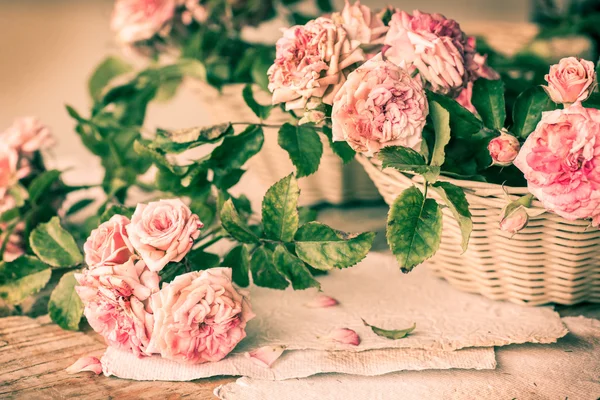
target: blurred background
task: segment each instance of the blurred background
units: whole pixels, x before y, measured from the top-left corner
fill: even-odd
[[[73,130],[74,122],[66,113],[64,105],[71,104],[77,109],[86,109],[90,103],[87,93],[87,80],[94,67],[109,54],[119,54],[119,50],[113,42],[109,23],[113,0],[0,0],[0,48],[3,56],[0,65],[0,129],[7,127],[16,116],[35,115],[51,127],[59,140],[55,152],[55,160],[60,167],[82,165],[93,167],[98,163],[93,157],[89,157]],[[493,21],[526,22],[529,17],[529,2],[524,0],[393,0],[392,5],[407,10],[420,9],[425,11],[442,13],[459,21],[466,27],[472,22]],[[149,118],[151,123],[172,128],[208,124],[210,117],[194,104],[194,94],[184,87],[175,100],[165,105],[155,104],[150,107]],[[364,0],[363,3],[376,8],[391,2],[383,0]],[[96,178],[91,167],[87,179],[100,178],[99,174]],[[269,35],[250,32],[253,37],[268,37]],[[341,9],[344,0],[335,0],[337,8]],[[270,32],[281,24],[272,22]]]

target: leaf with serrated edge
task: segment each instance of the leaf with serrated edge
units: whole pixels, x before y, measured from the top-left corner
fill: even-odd
[[[275,265],[278,270],[287,277],[292,284],[293,290],[303,290],[313,287],[321,289],[319,282],[314,279],[303,261],[293,255],[282,245],[278,245],[275,250],[273,256]]]
[[[70,272],[62,276],[58,284],[52,293],[48,305],[48,311],[51,319],[63,329],[72,330],[78,330],[79,325],[83,312],[84,306],[79,296],[75,290],[77,282],[74,276],[74,272]]]
[[[450,124],[452,135],[459,138],[468,138],[480,131],[483,126],[482,121],[478,118],[470,111],[463,107],[454,100],[446,96],[429,91],[427,91],[427,97],[429,102],[434,101],[436,102],[446,109],[450,114]]]
[[[211,164],[216,168],[227,169],[235,169],[240,168],[253,156],[261,150],[264,140],[264,135],[261,127],[254,125],[250,125],[240,134],[233,136],[227,136],[219,146],[213,150],[210,160]]]
[[[250,266],[252,273],[253,283],[258,286],[282,290],[288,287],[289,284],[285,277],[278,271],[273,262],[273,255],[271,251],[261,246],[254,251],[251,261]]]
[[[378,157],[382,162],[382,168],[393,168],[402,172],[411,172],[417,174],[423,175],[427,181],[435,181],[439,175],[441,167],[425,165],[425,160],[422,155],[412,149],[400,146],[390,146],[382,149],[379,153]]]
[[[296,126],[286,123],[280,128],[278,136],[278,142],[281,148],[288,152],[288,154],[297,171],[296,175],[298,178],[310,175],[317,171],[319,166],[323,151],[323,146],[320,138],[318,134],[314,129],[307,126]]]
[[[442,213],[436,201],[432,199],[426,199],[418,188],[414,186],[405,190],[396,198],[389,211],[387,223],[387,241],[403,272],[409,272],[413,268],[429,258],[438,250],[441,241],[442,223]]]
[[[232,133],[233,129],[230,122],[206,127],[187,128],[175,130],[158,130],[156,138],[152,145],[170,153],[180,153],[207,143],[213,143]]]
[[[370,327],[373,332],[377,335],[389,339],[395,340],[400,339],[405,337],[416,329],[416,323],[414,323],[412,327],[406,329],[394,330],[387,330],[371,325],[362,318],[364,325]]]
[[[140,141],[136,140],[133,147],[135,152],[140,156],[145,157],[153,162],[156,166],[165,168],[176,175],[180,175],[186,172],[185,169],[177,165],[172,164],[166,157],[166,156],[159,151],[155,149],[149,147]]]
[[[543,112],[552,110],[556,107],[545,91],[541,86],[537,86],[528,89],[520,94],[519,94],[513,107],[513,125],[511,130],[514,135],[523,139],[526,139],[530,133],[534,131],[542,116]]]
[[[93,73],[88,83],[88,87],[89,93],[92,99],[99,100],[101,97],[102,92],[113,78],[127,73],[133,70],[132,66],[124,61],[111,55],[101,62]]]
[[[35,272],[4,284],[0,285],[0,299],[3,299],[7,303],[12,305],[21,303],[28,297],[38,292],[46,286],[50,279],[52,272],[50,268],[47,268],[40,271]]]
[[[334,230],[326,225],[316,222],[310,222],[300,227],[295,237],[296,253],[298,257],[314,268],[324,270],[328,270],[334,268],[345,268],[350,267],[361,261],[367,254],[371,247],[375,236],[374,232],[367,232],[360,234],[348,234]]]
[[[499,129],[503,128],[506,117],[506,113],[504,95],[504,83],[500,80],[477,79],[473,85],[472,102],[482,119],[486,127],[490,129]]]
[[[246,245],[241,244],[230,250],[223,260],[221,264],[224,267],[232,268],[232,279],[239,287],[247,287],[249,284],[250,259],[248,250]]]
[[[261,105],[255,100],[251,85],[249,84],[243,88],[242,95],[244,100],[246,104],[260,120],[264,120],[268,118],[270,113],[274,106],[270,105]]]
[[[450,113],[434,100],[429,103],[430,110],[430,114],[433,124],[435,132],[435,142],[431,158],[430,165],[440,167],[444,164],[445,158],[445,148],[450,140]]]
[[[36,203],[39,198],[43,196],[45,191],[49,189],[55,181],[56,182],[60,177],[61,172],[57,170],[49,170],[51,171],[46,171],[39,175],[33,180],[29,186],[29,198],[32,203]]]
[[[471,215],[469,208],[469,204],[464,193],[463,189],[448,182],[437,182],[432,185],[432,189],[438,194],[449,208],[458,224],[461,231],[462,240],[461,245],[463,252],[467,250],[469,241],[473,226]]]
[[[347,142],[343,141],[333,141],[332,131],[331,127],[325,125],[322,127],[322,131],[328,138],[331,149],[335,154],[341,158],[343,164],[347,164],[355,158],[356,152],[349,146]]]
[[[34,256],[23,255],[10,262],[0,262],[0,285],[23,278],[28,275],[39,272],[48,268],[49,266]]]
[[[58,217],[54,217],[47,223],[40,224],[30,233],[30,245],[34,253],[44,262],[54,267],[69,267],[82,263],[83,257],[73,237],[67,231],[62,228]]]
[[[288,242],[292,241],[297,230],[299,222],[298,206],[298,200],[300,192],[296,179],[291,174],[276,183],[268,189],[263,199],[262,208],[262,219],[265,236],[270,239]]]
[[[220,212],[220,216],[223,227],[232,237],[241,242],[246,243],[258,243],[259,239],[250,229],[247,225],[241,218],[234,205],[232,199],[228,199],[224,204]]]

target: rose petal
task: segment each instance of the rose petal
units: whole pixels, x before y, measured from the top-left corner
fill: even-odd
[[[249,352],[245,352],[245,356],[250,359],[256,364],[266,368],[270,368],[275,361],[281,356],[285,349],[285,347],[281,346],[265,346]]]
[[[80,358],[73,364],[64,370],[69,374],[75,374],[81,372],[87,372],[85,371],[93,372],[98,375],[98,374],[102,373],[102,365],[100,361],[97,357],[85,356]]]
[[[316,298],[309,302],[304,305],[310,308],[323,308],[335,306],[339,304],[339,302],[335,299],[329,296],[324,295],[320,295],[316,297]]]
[[[357,333],[353,330],[348,328],[340,328],[332,331],[325,338],[341,343],[356,346],[360,345],[360,338]]]

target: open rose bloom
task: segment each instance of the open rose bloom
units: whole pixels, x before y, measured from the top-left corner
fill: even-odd
[[[591,219],[594,226],[599,226],[600,219],[600,110],[585,108],[577,103],[563,110],[556,110],[544,113],[542,119],[535,130],[524,143],[514,163],[523,173],[528,183],[528,190],[541,201],[545,208],[569,220],[584,219]]]
[[[199,272],[192,272],[176,277],[171,283],[165,284],[159,292],[152,296],[152,308],[154,312],[154,323],[153,334],[148,351],[161,354],[165,358],[185,363],[201,363],[218,361],[222,359],[246,336],[245,329],[247,322],[254,317],[248,301],[233,287],[230,268],[214,268]]]
[[[111,20],[111,28],[115,33],[118,41],[123,44],[132,44],[150,39],[157,34],[162,31],[170,28],[177,4],[177,0],[116,0]]]
[[[381,60],[381,57],[377,57],[364,64],[350,75],[336,96],[332,112],[333,138],[337,141],[346,141],[355,150],[371,157],[385,146],[399,145],[419,151],[422,140],[422,132],[428,113],[428,103],[420,80],[411,77],[409,73],[390,62]]]

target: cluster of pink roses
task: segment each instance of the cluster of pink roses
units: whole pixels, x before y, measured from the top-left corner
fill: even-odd
[[[17,202],[11,190],[18,190],[17,185],[19,181],[30,176],[35,172],[32,162],[36,152],[50,146],[53,140],[50,130],[35,117],[23,117],[15,120],[11,126],[0,134],[0,215],[5,212],[17,206]],[[3,256],[4,261],[12,261],[24,252],[22,233],[25,227],[22,222],[15,226],[10,234]],[[0,242],[4,242],[6,231],[9,227],[7,223],[0,223]]]
[[[475,112],[471,99],[473,81],[480,78],[499,79],[499,75],[486,65],[486,58],[475,51],[475,40],[462,32],[457,22],[437,14],[429,14],[416,11],[412,15],[396,9],[387,9],[377,15],[357,1],[353,6],[347,1],[342,12],[310,21],[305,25],[288,28],[276,44],[277,56],[268,72],[273,104],[285,103],[287,109],[305,109],[305,118],[300,122],[319,122],[324,116],[317,118],[312,115],[320,103],[333,105],[332,116],[334,140],[347,142],[356,151],[372,156],[385,146],[400,145],[420,150],[423,129],[428,112],[425,89],[455,98],[464,106]],[[382,19],[383,13],[392,13],[388,27]]]
[[[222,360],[245,336],[245,325],[253,316],[249,303],[233,286],[230,268],[215,268],[199,272],[185,273],[159,287],[160,279],[158,273],[170,262],[182,261],[191,249],[203,226],[198,217],[179,198],[138,205],[131,219],[117,214],[93,231],[84,246],[85,258],[89,267],[75,277],[79,285],[76,289],[85,306],[84,314],[94,330],[103,336],[109,345],[132,352],[139,356],[158,354],[165,358],[188,363],[198,363]]]

